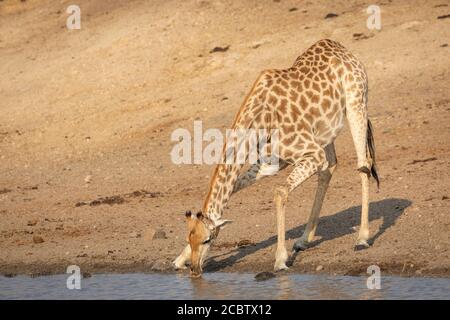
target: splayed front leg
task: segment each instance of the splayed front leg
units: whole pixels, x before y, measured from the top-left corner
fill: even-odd
[[[285,206],[287,199],[288,195],[288,191],[286,187],[278,187],[275,191],[275,200],[277,215],[277,236],[278,234],[276,255],[275,257],[276,261],[274,266],[274,270],[277,271],[288,269],[286,262],[288,258],[288,254],[285,245]]]
[[[186,263],[189,262],[191,255],[191,249],[190,245],[187,245],[183,250],[181,254],[173,261],[174,266],[176,270],[186,269]]]
[[[307,249],[314,238],[318,223],[321,210],[328,187],[334,171],[336,169],[337,163],[334,146],[334,142],[325,148],[326,156],[327,160],[329,164],[325,170],[319,170],[318,175],[318,185],[313,205],[309,219],[305,230],[301,238],[296,241],[293,247],[293,251],[302,251]]]

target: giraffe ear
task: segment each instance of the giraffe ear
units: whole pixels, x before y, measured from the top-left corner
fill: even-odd
[[[215,227],[218,228],[222,229],[227,225],[233,222],[232,220],[221,220],[223,219],[216,221]]]
[[[188,220],[191,219],[192,214],[191,211],[187,211],[186,210],[185,215]]]

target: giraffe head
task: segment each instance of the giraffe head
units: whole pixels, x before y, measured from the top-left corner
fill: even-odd
[[[185,213],[188,224],[188,235],[187,240],[191,248],[191,277],[200,277],[202,272],[202,266],[208,254],[210,246],[217,236],[220,229],[224,227],[224,226],[232,221],[228,220],[220,220],[215,223],[210,219],[206,217],[200,211],[196,214],[192,214],[190,210]]]

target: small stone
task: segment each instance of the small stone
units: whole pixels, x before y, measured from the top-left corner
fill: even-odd
[[[166,239],[167,237],[165,231],[161,229],[157,229],[154,233],[153,237],[152,238],[153,240],[158,239]]]
[[[37,224],[38,220],[36,219],[34,219],[27,222],[28,227],[29,226],[35,226]]]
[[[255,275],[255,280],[258,281],[264,281],[275,277],[276,275],[274,273],[270,272],[261,272]]]
[[[35,244],[39,244],[44,242],[44,239],[40,236],[33,236],[33,241]]]
[[[322,270],[323,270],[323,266],[322,265],[318,265],[316,268],[317,273],[318,272]]]
[[[237,244],[237,247],[251,246],[256,244],[250,240],[246,239],[242,239],[244,240],[240,240]]]
[[[229,51],[227,50],[231,47],[228,45],[227,46],[221,47],[219,46],[215,47],[211,50],[210,51],[209,53],[224,52]]]
[[[328,19],[338,17],[338,14],[334,13],[328,13],[324,18],[324,19]]]
[[[157,259],[153,264],[151,268],[154,271],[164,271],[168,269],[168,265],[169,265],[165,259]]]
[[[131,232],[130,235],[131,238],[137,238],[141,237],[141,234],[136,232]]]
[[[91,175],[87,175],[84,179],[84,182],[88,184],[91,182],[92,178],[92,176]]]

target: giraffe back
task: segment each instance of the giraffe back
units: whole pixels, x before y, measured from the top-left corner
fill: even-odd
[[[334,41],[326,39],[314,44],[298,57],[291,68],[280,70],[266,70],[261,73],[243,104],[235,119],[233,128],[264,128],[279,129],[280,139],[280,157],[289,162],[294,162],[310,149],[313,144],[323,147],[333,142],[343,127],[348,102],[355,96],[361,96],[367,100],[367,77],[362,63],[352,54],[340,44]]]

